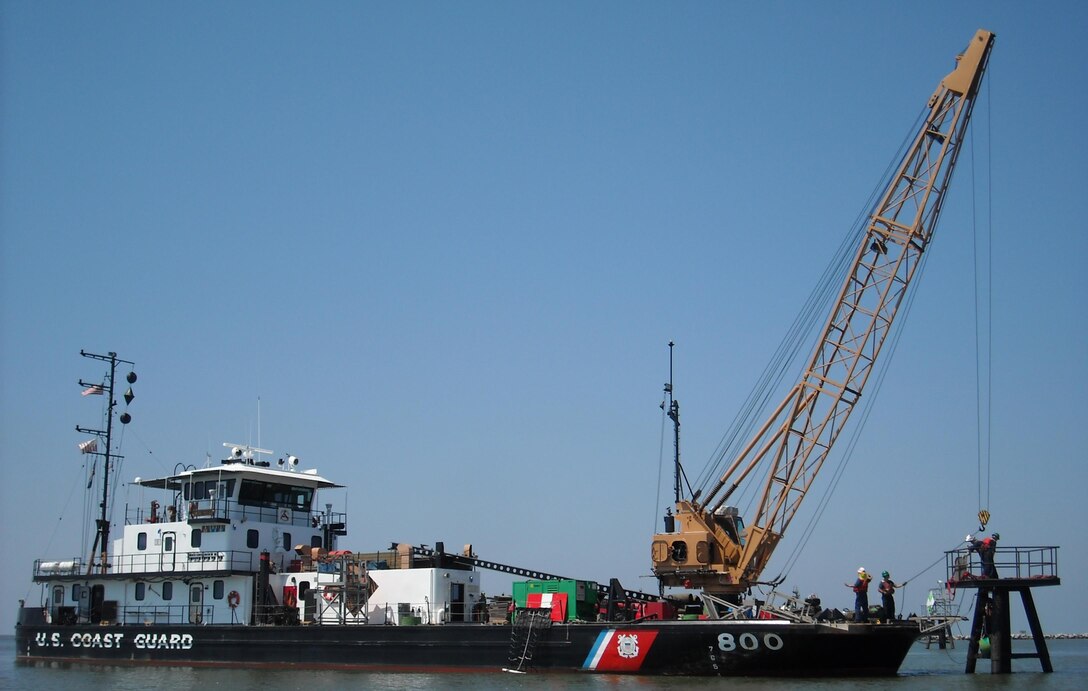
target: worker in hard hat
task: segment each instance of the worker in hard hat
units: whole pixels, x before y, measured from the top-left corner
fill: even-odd
[[[997,570],[995,564],[995,556],[997,543],[1000,538],[1000,534],[995,532],[989,537],[982,540],[982,547],[980,551],[983,567],[983,577],[988,578],[998,578]]]
[[[890,578],[890,573],[886,570],[882,572],[882,580],[878,586],[878,590],[882,599],[882,607],[884,611],[884,621],[889,622],[896,621],[894,593],[897,588],[905,586],[906,582],[899,584],[894,583]]]
[[[982,578],[998,578],[995,562],[995,556],[997,543],[1000,538],[1000,534],[995,532],[990,536],[980,540],[968,535],[969,551],[974,551],[978,553],[981,561],[981,574]]]
[[[868,588],[871,577],[866,571],[864,567],[860,567],[857,571],[857,579],[853,585],[847,584],[843,584],[847,587],[850,587],[855,593],[855,622],[860,623],[868,622]]]

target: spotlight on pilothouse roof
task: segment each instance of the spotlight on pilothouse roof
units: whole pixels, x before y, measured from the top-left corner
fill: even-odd
[[[224,442],[222,446],[231,449],[231,462],[244,461],[248,464],[253,464],[256,453],[257,454],[273,455],[273,451],[251,446],[246,444],[241,444],[230,442]],[[266,467],[268,462],[265,462]]]

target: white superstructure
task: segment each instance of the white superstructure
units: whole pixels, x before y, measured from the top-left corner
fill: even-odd
[[[414,558],[410,548],[358,554],[338,549],[337,538],[346,534],[346,513],[318,509],[317,496],[320,489],[341,487],[311,470],[297,471],[298,458],[288,456],[277,469],[252,457],[265,450],[234,446],[231,456],[218,466],[185,470],[166,477],[147,480],[136,478],[134,484],[163,493],[138,509],[128,509],[121,537],[113,540],[107,563],[88,564],[79,559],[37,561],[33,579],[43,585],[46,616],[53,621],[136,624],[224,624],[307,623],[321,625],[370,624],[425,624],[469,620],[480,597],[479,574],[463,568],[435,568]]]

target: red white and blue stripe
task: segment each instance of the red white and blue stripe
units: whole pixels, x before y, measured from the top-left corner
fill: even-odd
[[[605,629],[599,634],[583,665],[583,670],[606,672],[632,672],[640,669],[658,633],[656,630],[633,630]]]

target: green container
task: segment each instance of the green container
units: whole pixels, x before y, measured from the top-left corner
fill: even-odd
[[[421,617],[416,615],[400,615],[399,620],[399,626],[416,626],[420,625],[421,621]]]
[[[567,621],[575,620],[594,621],[597,615],[598,594],[597,583],[570,579],[561,580],[532,580],[515,582],[512,584],[515,606],[521,608],[527,607],[528,594],[563,593],[567,595]]]

